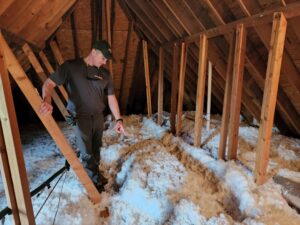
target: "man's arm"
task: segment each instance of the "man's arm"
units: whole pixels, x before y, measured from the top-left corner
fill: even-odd
[[[51,95],[56,85],[50,78],[46,78],[48,79],[44,82],[42,89],[42,94],[43,102],[40,107],[40,112],[43,114],[51,114],[53,110],[53,106],[51,104]]]
[[[115,118],[117,122],[115,128],[115,130],[119,133],[121,133],[125,135],[125,131],[123,125],[123,120],[121,119],[119,107],[117,100],[114,94],[112,95],[108,95],[108,103],[109,107]]]
[[[108,95],[108,103],[109,107],[115,118],[117,120],[121,118],[120,113],[119,106],[115,95]]]

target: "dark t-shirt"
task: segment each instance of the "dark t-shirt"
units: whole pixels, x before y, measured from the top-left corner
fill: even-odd
[[[105,108],[104,99],[105,96],[114,94],[114,90],[111,76],[107,70],[103,68],[97,68],[93,66],[89,66],[85,63],[83,59],[70,60],[63,63],[58,69],[55,73],[51,74],[50,79],[56,83],[56,85],[60,85],[64,84],[69,97],[67,109],[72,113],[79,115],[94,115],[101,114]]]

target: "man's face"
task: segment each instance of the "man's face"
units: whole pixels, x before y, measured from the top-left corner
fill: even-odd
[[[102,67],[101,66],[106,64],[107,60],[104,56],[100,50],[93,49],[92,52],[93,58],[93,62],[94,66],[98,67]]]

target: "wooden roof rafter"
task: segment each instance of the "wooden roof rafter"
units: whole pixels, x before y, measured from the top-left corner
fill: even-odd
[[[180,42],[184,41],[188,43],[197,41],[198,37],[202,34],[206,34],[208,38],[210,38],[223,35],[234,29],[238,24],[243,23],[245,27],[245,28],[254,26],[258,26],[266,23],[270,23],[273,19],[273,15],[274,13],[279,11],[284,13],[284,14],[287,19],[295,17],[300,15],[300,3],[296,2],[298,3],[294,3],[287,5],[289,6],[277,8],[276,10],[268,10],[262,13],[256,14],[250,17],[245,18],[238,20],[213,28],[200,32],[194,34],[171,42],[163,43],[164,46],[167,46],[175,42]]]
[[[282,107],[282,104],[292,106],[292,104],[289,100],[281,89],[279,89],[278,94],[278,108],[282,116],[286,121],[287,119],[292,126],[290,128],[299,133],[299,130],[300,126],[298,117],[294,107],[289,107],[291,113],[290,114],[285,111],[285,107]],[[256,82],[261,88],[263,90],[264,79],[265,73],[265,69],[261,62],[256,60],[257,56],[255,55],[249,57],[249,55],[247,51],[245,67],[249,70],[253,72],[251,74],[256,81]],[[220,18],[219,24],[224,24],[218,27],[226,27],[225,21],[223,20],[221,15],[217,14],[215,18]],[[288,15],[293,14],[293,11],[290,6],[288,13],[289,11]],[[205,0],[206,2],[210,2],[210,6],[214,7],[210,0]],[[295,5],[299,8],[300,8],[300,4],[298,3]],[[249,17],[248,18],[239,20],[240,21],[244,21],[248,19]],[[276,10],[267,11],[270,13],[276,11]],[[247,46],[251,45],[250,41],[249,40]],[[254,49],[256,48],[252,47],[252,51],[256,50]],[[215,10],[212,10],[216,13],[219,13]],[[231,27],[231,22],[229,27]],[[235,24],[236,22],[237,21],[233,22]],[[257,17],[256,14],[255,17]],[[217,28],[212,28],[215,29]]]

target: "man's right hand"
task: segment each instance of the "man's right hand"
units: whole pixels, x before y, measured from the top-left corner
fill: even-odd
[[[53,110],[53,106],[51,104],[51,94],[56,85],[50,78],[47,78],[43,85],[42,90],[43,101],[40,107],[40,113],[44,115],[51,115]]]
[[[44,115],[51,115],[53,110],[53,106],[51,105],[52,104],[45,101],[43,101],[40,107],[40,113]]]

